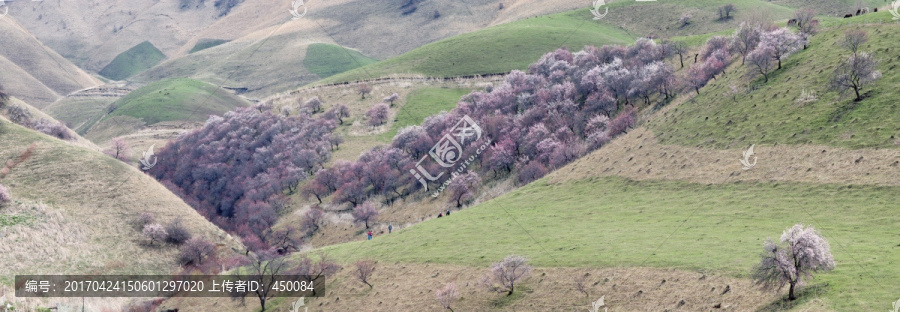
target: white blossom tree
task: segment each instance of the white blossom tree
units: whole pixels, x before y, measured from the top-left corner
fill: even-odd
[[[527,260],[524,256],[510,255],[500,262],[494,263],[491,267],[489,273],[482,279],[482,284],[490,290],[501,292],[506,292],[508,296],[513,294],[516,285],[530,276],[532,270],[531,266],[527,264]]]
[[[792,32],[786,28],[778,28],[778,29],[768,32],[763,33],[761,37],[761,45],[767,45],[772,47],[772,57],[776,59],[778,64],[777,69],[781,69],[782,65],[781,62],[792,54],[801,49],[805,42],[805,38]]]
[[[760,262],[755,269],[753,276],[757,283],[765,289],[780,289],[789,284],[789,300],[796,300],[796,289],[804,284],[807,279],[812,278],[813,273],[832,270],[835,264],[828,242],[811,226],[806,227],[801,224],[797,224],[784,231],[780,239],[780,244],[767,239],[764,245],[764,250]]]

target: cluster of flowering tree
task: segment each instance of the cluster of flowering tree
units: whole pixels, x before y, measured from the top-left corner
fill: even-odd
[[[285,193],[291,193],[297,190],[299,183],[318,170],[329,160],[331,151],[330,135],[337,123],[335,119],[323,118],[314,119],[302,114],[288,117],[284,117],[266,110],[240,109],[220,117],[211,117],[203,128],[182,136],[159,151],[159,164],[148,172],[156,178],[214,223],[226,230],[240,235],[250,245],[266,248],[271,226],[276,222],[278,211],[286,205]]]
[[[411,172],[420,166],[435,175],[449,170],[430,160],[429,152],[465,115],[470,117],[484,130],[481,139],[461,142],[461,151],[471,153],[486,143],[491,143],[465,170],[478,175],[468,175],[466,180],[452,184],[452,203],[459,205],[472,198],[472,181],[513,177],[521,183],[529,183],[605,144],[634,125],[636,116],[635,105],[670,97],[678,91],[674,69],[665,59],[677,53],[671,44],[658,44],[648,39],[640,39],[631,47],[618,46],[588,47],[574,54],[563,48],[547,54],[529,68],[529,72],[514,71],[506,76],[505,82],[487,92],[476,91],[464,96],[454,110],[426,118],[423,124],[400,129],[390,146],[378,147],[365,153],[355,162],[338,162],[330,168],[320,170],[302,192],[321,201],[330,196],[333,203],[358,205],[375,196],[382,196],[387,203],[425,188]]]
[[[688,67],[686,81],[688,86],[694,90],[698,95],[700,93],[699,89],[706,85],[711,79],[715,79],[717,75],[725,73],[725,69],[732,60],[731,45],[729,38],[722,36],[715,36],[707,40],[699,54],[699,61]]]
[[[754,74],[763,76],[766,82],[768,82],[769,75],[772,71],[782,68],[782,61],[801,49],[806,43],[808,34],[803,32],[798,34],[793,32],[787,28],[775,28],[765,29],[759,25],[750,25],[743,22],[738,31],[742,31],[746,32],[745,36],[749,37],[743,47],[746,52],[746,60],[750,65]],[[739,33],[736,32],[736,39]]]
[[[71,141],[75,140],[74,134],[61,122],[56,122],[42,118],[36,121],[32,119],[32,115],[30,111],[22,106],[14,105],[8,105],[6,108],[8,118],[13,122],[20,125],[45,134],[64,140]]]

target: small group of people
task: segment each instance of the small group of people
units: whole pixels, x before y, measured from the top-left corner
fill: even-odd
[[[371,240],[373,237],[373,233],[370,229],[368,232],[367,230],[367,240]],[[389,224],[388,228],[388,232],[389,234],[392,233],[393,226],[391,225],[393,224]]]
[[[448,209],[446,212],[446,216],[449,216],[451,214],[451,210]],[[440,214],[439,212],[438,218],[440,218],[444,216],[445,215],[442,211]]]

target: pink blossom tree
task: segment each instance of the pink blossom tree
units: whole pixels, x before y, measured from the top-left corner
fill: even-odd
[[[368,119],[368,125],[372,127],[376,127],[385,124],[389,118],[390,110],[389,106],[383,103],[377,104],[366,112],[366,116]]]
[[[449,200],[454,203],[455,203],[457,208],[461,207],[463,203],[467,202],[474,199],[476,190],[481,183],[481,179],[476,172],[468,172],[458,176],[452,180],[448,186],[450,192],[450,196]]]
[[[379,213],[375,207],[372,203],[367,201],[355,207],[352,212],[353,217],[356,222],[365,224],[366,229],[369,229],[370,223],[376,221]]]
[[[747,57],[749,62],[753,68],[753,72],[759,75],[763,75],[765,79],[765,82],[768,82],[768,76],[770,72],[774,70],[776,61],[774,57],[775,51],[769,44],[762,44],[752,51]]]
[[[764,250],[760,262],[754,270],[754,280],[765,289],[780,289],[789,284],[789,300],[796,300],[795,290],[798,286],[802,286],[807,279],[812,278],[814,273],[833,270],[835,263],[828,243],[812,226],[806,227],[800,223],[784,231],[780,239],[780,245],[768,239],[764,245]]]

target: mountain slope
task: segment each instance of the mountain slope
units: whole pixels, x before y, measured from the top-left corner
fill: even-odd
[[[113,159],[96,151],[77,146],[18,126],[1,117],[3,129],[0,139],[0,158],[4,161],[19,157],[30,146],[34,146],[34,152],[0,181],[10,189],[17,206],[9,209],[0,209],[2,215],[23,215],[30,219],[29,223],[2,227],[3,235],[0,239],[0,260],[4,265],[0,270],[0,278],[5,284],[10,282],[13,275],[30,273],[55,274],[166,274],[177,268],[174,256],[177,251],[174,247],[152,248],[145,247],[139,230],[134,224],[139,213],[145,211],[155,214],[160,222],[167,222],[180,217],[193,234],[207,237],[215,242],[237,247],[238,243],[206,220],[164,187],[132,166]],[[41,261],[25,261],[25,259],[41,259]]]
[[[22,99],[38,108],[42,108],[57,100],[60,96],[89,87],[99,85],[100,81],[84,72],[38,40],[11,17],[0,18],[0,31],[4,34],[3,43],[0,47],[0,83],[10,95]]]

